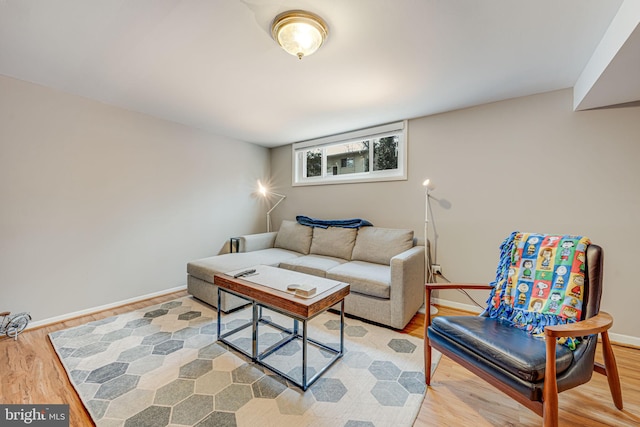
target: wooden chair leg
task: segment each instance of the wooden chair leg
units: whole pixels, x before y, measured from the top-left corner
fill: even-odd
[[[620,381],[615,358],[608,335],[608,330],[601,333],[602,340],[603,356],[606,374],[611,394],[615,405],[619,410],[623,410],[623,405]]]
[[[425,338],[424,351],[425,355],[425,382],[427,386],[429,386],[431,381],[431,370],[432,350],[430,344],[429,346],[428,338]]]
[[[545,336],[546,350],[546,356],[545,377],[543,391],[543,425],[546,427],[557,427],[559,419],[558,414],[558,393],[556,377],[556,337]]]

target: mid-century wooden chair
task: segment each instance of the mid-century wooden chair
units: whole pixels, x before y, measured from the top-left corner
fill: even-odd
[[[438,316],[431,321],[430,316],[426,315],[424,341],[425,349],[425,379],[428,386],[431,382],[431,348],[435,349],[488,382],[520,403],[543,417],[544,426],[558,426],[558,393],[588,382],[591,378],[593,371],[606,375],[615,406],[621,410],[623,406],[621,388],[615,359],[607,332],[614,322],[609,314],[599,311],[602,289],[603,267],[603,248],[591,243],[581,257],[585,260],[579,275],[584,276],[583,288],[572,288],[582,293],[582,313],[576,322],[544,327],[544,340],[499,318],[492,318],[487,311],[478,316]],[[494,289],[488,284],[456,284],[426,283],[426,301],[430,301],[432,290],[457,289]],[[574,350],[557,343],[559,337],[582,337]],[[604,365],[594,362],[598,334],[601,334]],[[543,285],[535,292],[547,292]]]

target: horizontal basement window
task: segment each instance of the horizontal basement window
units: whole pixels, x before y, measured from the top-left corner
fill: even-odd
[[[292,185],[297,186],[333,184],[378,181],[407,180],[406,163],[406,121],[398,122],[326,137],[297,143],[292,145],[293,171]]]

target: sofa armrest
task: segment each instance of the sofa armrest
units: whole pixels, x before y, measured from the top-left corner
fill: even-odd
[[[391,304],[391,324],[405,325],[423,304],[424,300],[424,287],[425,259],[424,246],[415,246],[391,258],[390,262],[391,276],[390,294]]]
[[[423,268],[424,266],[424,246],[415,246],[399,254],[392,257],[390,263],[392,268],[394,268],[394,262],[396,265],[396,267],[406,262],[412,263],[416,262],[417,259],[421,257]]]
[[[238,237],[239,241],[239,252],[250,252],[258,250],[266,249],[274,247],[277,232],[268,232],[266,233],[262,233],[246,235]]]

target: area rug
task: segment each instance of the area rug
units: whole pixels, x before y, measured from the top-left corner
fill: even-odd
[[[52,333],[49,337],[74,387],[97,426],[262,426],[379,426],[411,426],[419,411],[425,392],[423,368],[423,341],[408,335],[350,318],[345,319],[345,354],[305,391],[225,345],[216,342],[217,316],[215,309],[191,297],[184,297],[173,301]],[[335,347],[339,342],[339,316],[334,313],[325,313],[310,321],[309,336]],[[301,346],[297,339],[270,356],[273,364],[294,378],[301,373]],[[229,330],[250,319],[250,310],[239,310],[222,317],[221,330]],[[310,376],[324,364],[329,356],[314,346],[308,346],[309,372]],[[259,329],[259,343],[267,345],[280,339],[281,332],[262,325]],[[250,344],[250,337],[240,334],[229,339],[241,348]],[[275,312],[264,312],[264,316],[278,323],[284,322]],[[432,369],[436,366],[441,354],[436,352]]]

